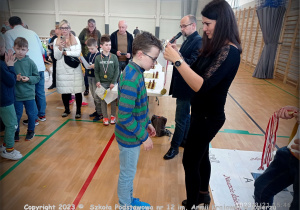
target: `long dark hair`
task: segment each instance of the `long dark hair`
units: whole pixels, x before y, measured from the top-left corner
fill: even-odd
[[[216,20],[216,23],[213,34],[212,39],[208,39],[208,37],[205,32],[203,32],[202,47],[200,51],[200,56],[208,56],[216,54],[223,46],[231,42],[238,47],[241,54],[242,52],[241,43],[239,35],[239,32],[235,16],[231,7],[225,0],[213,0],[205,6],[201,13],[205,17],[209,19]]]

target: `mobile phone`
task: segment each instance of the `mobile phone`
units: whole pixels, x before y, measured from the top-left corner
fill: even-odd
[[[66,41],[66,40],[65,36],[61,36],[60,39],[61,37],[61,41]]]
[[[127,53],[119,53],[122,55],[127,55]]]

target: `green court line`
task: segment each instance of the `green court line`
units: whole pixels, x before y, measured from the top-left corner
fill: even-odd
[[[70,121],[68,120],[67,120],[54,131],[42,141],[30,151],[22,158],[15,164],[4,173],[0,176],[0,182],[3,179],[12,171],[25,160],[35,151],[42,145],[51,137],[64,126]]]
[[[265,79],[263,80],[265,81],[276,87],[281,90],[294,97],[297,99],[298,99],[300,98],[296,96],[281,88],[274,84],[270,82]]]
[[[276,87],[281,90],[290,95],[298,99],[300,98],[296,96],[291,93],[289,93],[289,92],[285,90],[270,82],[265,79],[263,79],[264,81],[274,86],[275,87]],[[253,74],[253,73],[247,70],[243,69],[241,69],[251,74]]]
[[[12,171],[26,159],[49,139],[64,126],[70,121],[78,121],[87,122],[91,122],[95,123],[96,122],[89,120],[84,120],[68,119],[61,125],[49,135],[37,135],[35,136],[45,137],[47,137],[43,140],[22,158],[15,164],[4,173],[0,176],[0,182],[3,179]],[[103,123],[99,121],[98,121],[96,123]],[[24,135],[19,135],[22,136],[26,136]]]
[[[247,131],[243,130],[228,129],[224,129],[224,131],[219,131],[219,133],[231,133],[236,134],[249,135],[260,136],[264,136],[264,134],[259,134],[251,133]],[[169,126],[166,126],[166,128],[176,129],[175,128],[175,126],[173,125]],[[291,138],[288,136],[278,136],[276,137],[285,138]]]

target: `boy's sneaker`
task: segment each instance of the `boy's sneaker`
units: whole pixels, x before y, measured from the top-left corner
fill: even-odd
[[[75,100],[73,99],[68,101],[70,102],[69,103],[70,105],[74,103]]]
[[[23,120],[23,124],[26,125],[28,125],[28,118],[27,120]],[[39,125],[39,120],[37,118],[35,121],[35,125]],[[43,120],[44,121],[47,119]]]
[[[93,120],[95,122],[100,120],[103,119],[103,115],[102,114],[100,115],[97,114]]]
[[[30,141],[35,135],[34,131],[27,131],[26,138],[25,136],[25,141]]]
[[[104,118],[103,120],[103,124],[106,126],[110,125],[109,124],[108,118]]]
[[[136,206],[143,207],[145,207],[141,209],[150,209],[151,205],[147,203],[141,201],[137,198],[133,198],[132,203],[131,201],[131,206]]]
[[[82,102],[82,106],[88,106],[88,103],[86,102]]]
[[[113,124],[115,124],[116,123],[116,119],[112,114],[111,116],[110,123]]]
[[[0,146],[0,152],[4,152],[2,151],[6,150],[6,148],[2,143]]]
[[[4,158],[12,160],[18,160],[22,158],[23,157],[21,153],[18,151],[14,149],[12,152],[7,152],[6,150],[2,152],[1,151],[1,156]]]
[[[38,116],[38,120],[44,122],[42,121],[46,121],[46,117],[44,116]]]
[[[94,117],[98,115],[96,111],[95,112],[89,115],[89,117]]]
[[[15,132],[14,140],[15,142],[19,142],[19,132]]]

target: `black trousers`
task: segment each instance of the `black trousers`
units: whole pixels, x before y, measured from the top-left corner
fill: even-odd
[[[77,93],[75,94],[76,106],[76,114],[81,114],[82,98],[82,93]],[[62,100],[65,108],[65,112],[70,112],[69,105],[69,100],[71,100],[71,94],[62,94]]]
[[[209,183],[211,172],[211,167],[209,157],[209,144],[214,137],[224,124],[225,120],[225,116],[217,117],[196,116],[192,114],[190,127],[183,156],[183,164],[185,172],[185,178],[187,198],[187,204],[186,209],[192,209],[193,205],[197,206],[199,194],[199,191],[208,191]]]

